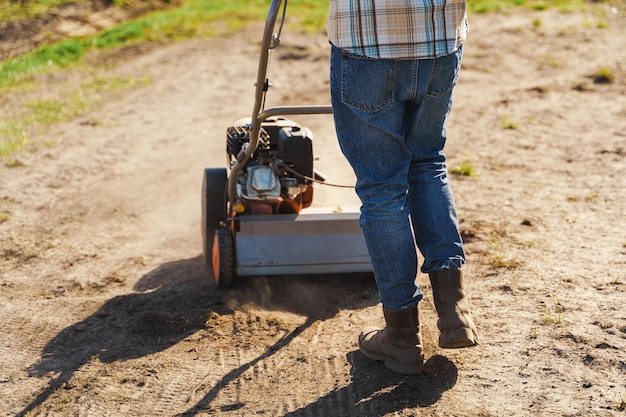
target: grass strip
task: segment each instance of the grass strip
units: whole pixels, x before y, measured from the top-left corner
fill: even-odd
[[[70,38],[52,45],[46,45],[20,57],[0,62],[0,88],[6,88],[18,84],[30,75],[56,68],[63,68],[80,60],[88,50],[120,47],[131,43],[171,41],[215,34],[215,22],[219,22],[221,30],[233,30],[252,20],[262,18],[267,11],[267,0],[234,0],[226,1],[204,0],[190,0],[177,9],[155,12],[133,21],[124,22],[114,27],[87,38]]]
[[[86,38],[69,38],[54,44],[42,46],[20,57],[0,62],[0,91],[13,88],[29,81],[33,75],[46,71],[66,68],[79,61],[90,50],[115,48],[134,43],[149,42],[168,42],[196,37],[207,36],[220,32],[235,31],[248,22],[262,20],[266,15],[271,0],[185,0],[180,7],[151,13],[135,20],[123,22],[110,29]],[[72,116],[76,111],[68,111],[68,103],[38,103],[38,107],[26,107],[22,116],[16,119],[0,118],[0,153],[0,157],[11,156],[27,142],[27,125],[48,125]],[[579,10],[588,6],[585,0],[468,0],[469,13],[482,13],[506,11],[514,7],[523,7],[540,10],[550,7],[557,7],[563,10]],[[289,0],[287,24],[303,31],[317,32],[325,30],[328,4],[317,0]],[[34,17],[61,4],[86,0],[30,0],[25,2],[1,2],[0,7],[0,22]],[[134,0],[112,0],[118,6]],[[595,0],[595,2],[609,2],[612,0]],[[40,121],[34,114],[45,119]]]
[[[10,87],[29,75],[54,68],[62,68],[80,60],[88,50],[119,47],[134,42],[146,42],[171,41],[214,34],[216,30],[215,22],[220,22],[220,30],[235,30],[250,21],[263,18],[267,11],[269,0],[230,0],[226,1],[208,0],[187,0],[181,7],[152,13],[136,20],[125,22],[91,37],[78,39],[67,39],[52,45],[43,46],[23,56],[0,63],[0,88]],[[469,11],[480,13],[499,11],[519,6],[541,9],[556,7],[569,10],[586,6],[583,0],[473,0],[468,2]],[[314,0],[290,0],[288,15],[296,18],[299,29],[316,31],[323,30],[326,23],[327,3]],[[62,0],[32,0],[27,3],[29,10],[37,10],[67,2]],[[123,0],[116,0],[121,4]]]

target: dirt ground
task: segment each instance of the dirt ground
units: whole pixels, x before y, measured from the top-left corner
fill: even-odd
[[[477,175],[451,175],[466,244],[468,289],[482,344],[473,349],[445,350],[438,348],[434,309],[426,275],[417,276],[427,296],[422,304],[426,359],[424,375],[403,378],[359,354],[356,339],[363,325],[383,322],[375,286],[370,275],[240,278],[232,290],[216,290],[201,257],[200,208],[202,169],[225,166],[225,128],[251,113],[261,26],[254,25],[233,35],[148,48],[128,48],[115,55],[93,53],[79,69],[38,76],[36,87],[0,95],[3,118],[28,101],[63,98],[89,80],[150,80],[94,93],[90,113],[47,129],[32,130],[27,148],[0,164],[0,416],[27,416],[624,416],[626,403],[626,107],[625,4],[604,7],[606,14],[515,11],[510,14],[474,15],[448,131],[447,152],[450,168],[471,167]],[[328,45],[323,34],[305,36],[288,27],[271,61],[269,104],[328,104]],[[314,131],[317,167],[332,183],[351,184],[354,177],[339,151],[329,115],[293,118]],[[315,207],[351,207],[359,204],[352,191],[316,185]],[[610,83],[593,76],[608,68]],[[609,25],[599,30],[599,18]]]

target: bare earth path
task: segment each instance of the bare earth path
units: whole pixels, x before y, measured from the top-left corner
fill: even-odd
[[[375,288],[370,276],[288,277],[241,279],[230,292],[215,289],[201,259],[200,194],[202,168],[224,166],[224,129],[251,111],[260,26],[228,37],[198,40],[141,51],[129,50],[122,58],[92,57],[104,64],[97,74],[84,70],[40,76],[47,88],[0,96],[3,114],[10,114],[20,100],[61,97],[83,81],[116,79],[149,81],[102,92],[92,113],[37,133],[27,151],[0,165],[0,382],[0,416],[84,416],[624,416],[626,391],[626,102],[625,9],[607,10],[608,29],[598,29],[594,17],[583,13],[521,12],[511,15],[474,16],[449,129],[448,157],[451,168],[470,165],[478,176],[451,175],[469,256],[466,272],[482,345],[470,350],[439,350],[432,301],[425,276],[418,277],[427,295],[423,305],[427,364],[424,376],[400,377],[359,355],[355,340],[363,324],[382,321]],[[288,29],[272,59],[269,105],[328,103],[328,46],[323,35],[300,35]],[[296,120],[314,131],[318,167],[333,183],[350,184],[354,180],[336,145],[331,118],[318,116]],[[347,207],[359,204],[352,192],[318,186],[314,205],[322,207]],[[603,67],[615,75],[611,84],[596,83],[592,77]]]

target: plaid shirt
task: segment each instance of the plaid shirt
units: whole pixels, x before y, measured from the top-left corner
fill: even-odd
[[[334,46],[360,56],[372,58],[407,59],[418,59],[433,58],[450,54],[456,51],[464,42],[468,31],[465,0],[330,0],[328,27],[329,40]]]

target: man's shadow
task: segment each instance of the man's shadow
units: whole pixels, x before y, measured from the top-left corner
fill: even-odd
[[[377,417],[386,415],[403,410],[429,406],[437,402],[441,397],[442,393],[450,389],[456,384],[458,373],[456,366],[448,359],[440,355],[436,355],[428,359],[424,365],[424,370],[422,374],[413,376],[402,376],[394,373],[383,367],[382,363],[372,361],[357,351],[347,353],[347,359],[351,365],[351,376],[352,381],[349,385],[330,392],[312,403],[284,415],[284,417],[305,417],[315,415],[351,416],[356,415],[360,416]]]
[[[375,284],[370,274],[317,277],[280,277],[269,279],[240,279],[232,290],[224,291],[216,290],[200,257],[164,264],[143,276],[134,287],[135,292],[115,297],[108,301],[90,316],[64,329],[46,344],[41,355],[42,360],[29,368],[30,375],[36,377],[55,375],[43,390],[16,415],[23,416],[45,403],[54,392],[68,383],[77,370],[94,359],[107,363],[139,358],[164,350],[204,328],[211,311],[224,315],[233,314],[236,306],[251,302],[266,308],[292,312],[306,317],[306,321],[266,349],[263,354],[227,373],[193,406],[181,415],[194,415],[206,409],[223,389],[257,363],[271,356],[287,345],[299,334],[314,323],[334,317],[340,310],[364,308],[378,303]],[[423,376],[407,379],[395,377],[379,364],[365,359],[359,352],[352,352],[347,355],[353,369],[353,383],[348,387],[331,393],[292,415],[306,415],[345,390],[355,393],[363,400],[356,405],[357,409],[385,409],[390,407],[395,410],[432,403],[437,400],[442,392],[455,384],[457,368],[442,357],[431,358],[426,365],[427,373]],[[389,406],[381,406],[380,397],[375,395],[380,388],[394,386],[393,390],[384,394],[386,398],[393,398]],[[443,380],[432,375],[445,373]],[[373,374],[381,373],[381,377],[372,378]],[[363,415],[384,415],[368,412]],[[372,394],[377,398],[367,400]],[[322,309],[319,302],[325,300]]]
[[[421,375],[405,376],[396,374],[383,367],[382,363],[372,361],[357,351],[351,351],[345,356],[351,365],[351,383],[344,387],[332,391],[314,402],[288,413],[283,417],[338,416],[356,416],[381,417],[397,411],[429,406],[437,402],[443,393],[455,386],[458,376],[458,369],[449,359],[439,355],[429,358],[424,365],[424,371]],[[236,379],[248,369],[286,345],[296,336],[297,332],[292,332],[260,356],[225,375],[203,398],[185,412],[176,415],[176,417],[187,417],[205,413],[221,390],[232,381]]]

